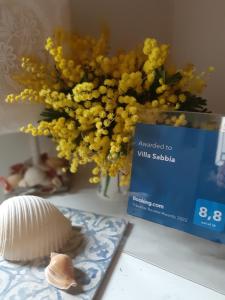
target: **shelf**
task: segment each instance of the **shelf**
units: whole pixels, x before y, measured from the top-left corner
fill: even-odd
[[[74,188],[71,192],[63,195],[57,195],[50,197],[50,201],[58,205],[66,206],[97,213],[116,216],[125,217],[131,224],[129,232],[124,240],[123,253],[128,254],[160,268],[223,294],[225,294],[224,278],[225,274],[225,246],[202,239],[183,232],[137,218],[126,215],[127,200],[125,196],[119,201],[110,201],[99,198],[96,190],[93,186],[86,184],[87,178],[81,174],[75,177]]]

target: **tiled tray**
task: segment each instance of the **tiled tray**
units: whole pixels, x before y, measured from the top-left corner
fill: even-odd
[[[49,300],[76,299],[89,300],[94,298],[96,292],[102,281],[122,238],[128,222],[123,219],[99,215],[64,207],[59,207],[63,214],[71,220],[74,227],[74,235],[67,245],[63,252],[69,254],[73,257],[73,261],[75,269],[76,278],[79,286],[68,292],[62,291],[49,285],[45,279],[44,273],[44,269],[49,262],[49,258],[38,259],[29,263],[21,263],[21,264],[9,262],[0,257],[0,300],[28,300],[32,299],[39,300]]]

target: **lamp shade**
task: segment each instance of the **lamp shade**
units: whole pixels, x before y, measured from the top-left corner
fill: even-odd
[[[34,122],[38,120],[41,107],[37,105],[25,104],[20,103],[11,105],[4,102],[6,95],[19,91],[20,88],[12,78],[12,76],[19,68],[21,57],[25,55],[37,55],[42,56],[46,37],[52,34],[54,28],[64,28],[69,29],[71,22],[71,5],[70,0],[62,0],[58,2],[54,0],[28,0],[0,0],[0,134],[18,131],[19,127],[30,122]]]

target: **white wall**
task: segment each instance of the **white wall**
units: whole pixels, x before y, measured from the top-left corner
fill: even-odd
[[[113,49],[121,48],[128,49],[133,47],[144,40],[147,37],[155,37],[164,42],[170,42],[172,34],[171,20],[172,16],[173,0],[116,0],[112,1],[106,0],[97,0],[93,1],[89,0],[80,0],[76,1],[72,1],[73,17],[72,19],[74,27],[78,32],[92,34],[99,34],[102,24],[107,24],[111,32],[111,44]]]
[[[34,54],[43,56],[43,49],[46,37],[50,35],[55,27],[62,26],[66,28],[71,28],[71,0],[61,0],[56,4],[56,0],[0,0],[0,88],[0,134],[8,132],[13,132],[17,131],[19,127],[29,122],[34,121],[39,119],[39,111],[40,107],[33,105],[24,105],[20,104],[11,106],[4,103],[6,95],[17,92],[19,87],[12,78],[13,74],[17,73],[18,67],[21,63],[20,58],[25,55]]]
[[[31,148],[32,141],[30,141],[34,139],[31,135],[22,133],[12,133],[8,134],[0,135],[0,176],[2,175],[6,176],[9,170],[9,166],[18,163],[23,162],[31,157],[31,152],[32,146]],[[52,155],[56,155],[54,143],[49,139],[45,137],[38,137],[39,143],[41,147],[41,153],[48,151]]]
[[[190,62],[195,64],[201,72],[209,66],[214,66],[216,70],[213,74],[211,74],[207,89],[204,95],[208,99],[210,109],[218,113],[225,113],[225,31],[225,0],[174,0],[173,29],[172,45],[173,57],[181,66],[184,62]]]

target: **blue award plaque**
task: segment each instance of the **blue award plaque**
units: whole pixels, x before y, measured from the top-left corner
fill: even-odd
[[[176,127],[161,125],[138,124],[136,128],[133,159],[132,174],[128,206],[128,213],[135,216],[193,234],[203,238],[222,243],[225,243],[225,166],[224,162],[225,158],[225,148],[223,127],[219,130],[208,130],[184,127]]]

